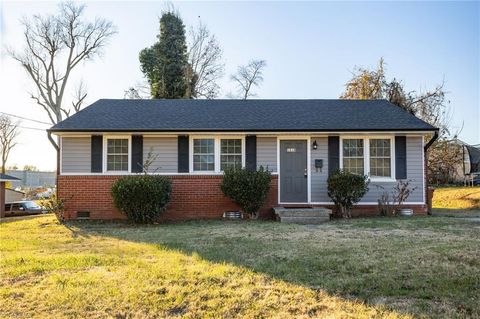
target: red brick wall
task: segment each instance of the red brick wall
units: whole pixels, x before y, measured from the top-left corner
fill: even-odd
[[[221,218],[225,211],[238,211],[239,207],[228,198],[224,196],[220,189],[222,176],[218,175],[179,175],[171,177],[172,181],[172,197],[166,211],[162,215],[161,220],[181,220],[194,219]],[[125,216],[114,207],[110,191],[113,183],[119,176],[62,176],[58,177],[58,198],[66,200],[66,219],[75,219],[77,211],[90,211],[90,219],[125,219]],[[265,204],[260,212],[262,218],[273,218],[272,208],[277,205],[277,176],[272,176],[271,187]]]
[[[352,216],[355,217],[379,216],[378,205],[357,205],[353,207],[352,212]],[[427,205],[411,205],[407,204],[402,205],[402,208],[409,208],[413,210],[415,215],[426,215],[428,211]],[[335,209],[335,205],[311,205],[314,207],[325,207],[333,210]],[[284,206],[290,206],[294,207],[299,205],[281,205]]]
[[[352,216],[354,217],[365,216],[377,216],[379,215],[378,206],[376,205],[356,205],[352,210]],[[428,211],[427,206],[428,205],[411,205],[405,204],[401,206],[403,207],[401,208],[409,208],[413,210],[414,211],[414,215],[426,215]],[[333,208],[335,207],[331,206],[328,208],[335,209]]]
[[[172,181],[172,197],[166,211],[162,215],[161,220],[215,219],[221,218],[225,211],[236,211],[240,208],[228,198],[224,196],[220,189],[222,175],[177,175],[170,177]],[[60,175],[57,182],[58,186],[58,198],[66,200],[66,219],[76,219],[76,211],[90,211],[90,219],[123,219],[127,218],[114,207],[110,191],[113,182],[121,176],[68,176]],[[273,175],[270,190],[265,204],[260,212],[262,218],[274,218],[272,207],[278,206],[278,176]],[[352,216],[371,216],[378,215],[378,209],[376,205],[357,205],[352,211]],[[412,208],[417,215],[427,213],[427,205],[408,205],[404,207]],[[330,208],[334,207],[327,205],[319,205]]]

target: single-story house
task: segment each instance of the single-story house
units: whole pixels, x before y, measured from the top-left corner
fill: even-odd
[[[59,166],[57,185],[59,198],[66,200],[66,218],[88,217],[92,219],[112,219],[125,217],[113,205],[111,194],[112,183],[121,176],[142,173],[144,161],[150,158],[149,173],[169,176],[172,180],[172,199],[162,218],[172,220],[203,218],[220,218],[225,211],[239,210],[237,206],[221,192],[222,169],[227,165],[239,165],[252,169],[262,166],[272,171],[271,189],[261,214],[268,216],[274,207],[329,207],[334,206],[327,193],[327,178],[336,168],[370,176],[370,190],[353,211],[354,214],[374,214],[377,210],[377,201],[383,189],[390,192],[400,179],[411,179],[411,186],[416,188],[405,204],[417,214],[425,214],[427,210],[425,152],[437,135],[437,129],[385,100],[155,100],[101,99],[49,129],[49,139],[55,143],[54,135],[58,136]],[[430,142],[424,143],[427,136],[433,136]]]
[[[13,190],[15,189],[6,188],[5,191],[5,203],[9,203],[17,201],[20,201],[25,199],[25,193],[21,191]]]
[[[5,213],[6,193],[6,183],[9,182],[16,181],[19,179],[18,178],[2,173],[0,173],[0,218],[4,218],[5,217]]]

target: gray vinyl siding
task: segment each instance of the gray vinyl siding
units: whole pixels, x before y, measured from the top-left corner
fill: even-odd
[[[266,167],[273,172],[277,172],[277,137],[257,137],[257,169],[261,166]]]
[[[61,148],[62,146],[61,159],[61,169],[62,173],[91,173],[91,137],[62,137]]]
[[[149,158],[149,151],[155,158],[149,168],[149,172],[164,173],[178,173],[178,148],[177,137],[144,137],[143,142],[143,158],[144,162]]]
[[[317,150],[311,150],[311,202],[332,202],[328,196],[327,191],[328,165],[328,139],[325,137],[312,137],[310,141],[316,140],[318,145]],[[407,179],[411,180],[410,187],[417,187],[407,200],[407,202],[424,202],[423,195],[424,189],[423,166],[423,152],[422,137],[407,137]],[[396,186],[396,182],[371,182],[369,186],[369,191],[360,202],[363,203],[376,203],[379,197],[383,191],[387,191],[391,193],[392,189]],[[314,159],[323,159],[323,167],[321,172],[315,170],[314,163]]]
[[[311,150],[311,202],[330,202],[330,199],[327,193],[328,164],[328,137],[311,137],[311,143],[317,140],[317,150]],[[315,159],[323,159],[323,168],[317,170],[315,167]]]
[[[407,137],[407,180],[411,180],[410,185],[411,188],[417,187],[416,188],[406,201],[408,202],[423,202],[423,166],[422,162],[423,156],[422,137]],[[392,190],[396,186],[396,182],[371,182],[369,186],[369,191],[360,202],[377,202],[382,192],[386,191],[391,194]]]

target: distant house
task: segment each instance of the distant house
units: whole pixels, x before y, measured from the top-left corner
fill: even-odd
[[[5,217],[5,213],[6,193],[6,183],[8,182],[12,182],[18,180],[18,179],[12,176],[1,173],[0,174],[0,218],[1,218]]]
[[[9,175],[19,179],[11,182],[13,188],[21,187],[23,188],[52,187],[56,185],[56,172],[38,171],[13,170],[12,170],[8,170],[7,173]]]
[[[19,201],[23,200],[25,197],[25,193],[23,192],[7,188],[6,190],[5,188],[5,202],[8,203]]]
[[[405,204],[419,214],[427,213],[424,154],[430,143],[424,144],[424,135],[436,133],[437,129],[385,100],[112,100],[102,99],[51,128],[48,133],[60,136],[60,169],[57,185],[59,198],[67,199],[66,208],[67,218],[76,218],[80,211],[83,217],[86,211],[92,219],[125,218],[114,207],[110,192],[112,183],[121,176],[138,174],[142,172],[142,164],[151,151],[158,156],[149,168],[151,173],[169,176],[173,183],[172,200],[162,218],[170,219],[219,218],[226,211],[238,209],[236,205],[223,195],[219,187],[224,166],[233,164],[253,169],[263,166],[272,171],[271,191],[261,213],[268,214],[274,206],[314,207],[334,205],[327,193],[327,177],[338,168],[370,176],[370,190],[353,211],[357,214],[375,213],[380,191],[376,184],[390,191],[399,179],[410,179],[416,188]]]

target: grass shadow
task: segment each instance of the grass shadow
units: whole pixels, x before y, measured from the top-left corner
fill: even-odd
[[[465,209],[447,208],[435,208],[431,211],[433,216],[444,217],[453,217],[462,218],[479,217],[480,219],[480,209],[476,209],[474,208],[466,210]]]
[[[316,290],[321,289],[332,295],[337,295],[348,300],[353,298],[372,305],[385,304],[390,309],[405,313],[412,312],[418,315],[443,317],[447,312],[449,317],[480,314],[480,308],[473,300],[480,292],[478,273],[472,272],[472,268],[480,267],[480,260],[476,259],[474,251],[479,248],[474,243],[478,233],[472,237],[473,242],[466,238],[476,233],[471,225],[455,220],[438,217],[422,217],[408,219],[396,218],[360,219],[349,221],[337,221],[315,227],[292,225],[263,221],[252,222],[198,221],[164,225],[149,225],[139,226],[126,223],[74,222],[67,223],[68,229],[75,229],[83,235],[112,237],[129,242],[146,243],[164,249],[176,251],[218,264],[230,264],[243,267],[279,280]]]

